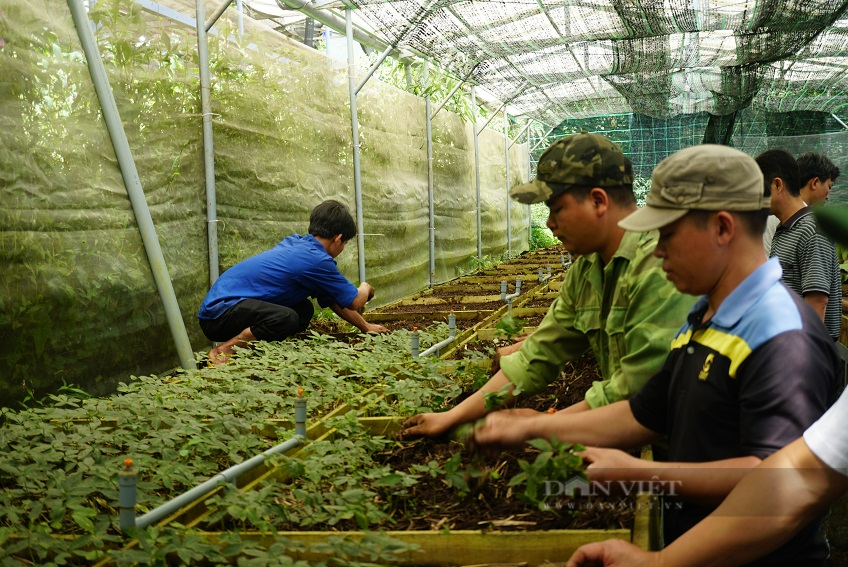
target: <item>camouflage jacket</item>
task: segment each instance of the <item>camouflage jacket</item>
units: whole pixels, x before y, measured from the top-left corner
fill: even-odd
[[[553,302],[538,329],[527,338],[519,351],[502,359],[501,366],[509,380],[525,394],[537,393],[558,377],[563,364],[580,356],[591,348],[599,364],[603,381],[596,381],[586,393],[585,400],[592,408],[631,398],[662,365],[668,355],[672,338],[685,321],[695,297],[679,293],[666,278],[659,259],[651,256],[656,244],[656,233],[626,232],[616,252],[608,265],[604,266],[598,254],[591,254],[577,259],[567,273],[559,295]]]

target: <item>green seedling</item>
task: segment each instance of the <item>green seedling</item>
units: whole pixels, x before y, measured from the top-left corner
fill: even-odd
[[[498,336],[503,338],[507,341],[510,341],[520,334],[524,327],[524,323],[520,318],[516,317],[510,313],[507,313],[500,319],[496,325]]]
[[[553,435],[550,440],[542,439],[534,439],[527,443],[540,451],[532,463],[524,460],[517,461],[523,471],[509,480],[509,486],[524,486],[524,492],[517,494],[519,498],[535,506],[543,505],[548,496],[542,490],[547,481],[558,481],[567,482],[576,476],[585,479],[585,465],[582,458],[577,453],[586,449],[582,445],[560,441]]]

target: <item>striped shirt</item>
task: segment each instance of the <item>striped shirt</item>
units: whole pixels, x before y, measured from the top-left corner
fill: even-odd
[[[839,266],[835,245],[818,231],[812,212],[808,207],[804,207],[776,228],[769,256],[778,257],[783,271],[783,282],[791,289],[803,297],[806,293],[819,292],[829,295],[826,309],[824,322],[828,332],[834,340],[838,340],[841,329],[841,305],[842,293]]]

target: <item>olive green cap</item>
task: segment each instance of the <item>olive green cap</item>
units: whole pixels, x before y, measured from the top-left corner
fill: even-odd
[[[764,197],[764,182],[762,172],[754,159],[741,151],[723,145],[703,144],[681,150],[662,160],[653,171],[650,190],[646,198],[646,205],[634,212],[618,223],[621,228],[632,231],[645,231],[654,230],[672,223],[681,218],[690,210],[725,211],[752,211],[769,208],[770,197]]]
[[[537,177],[528,183],[514,187],[510,190],[510,197],[521,203],[530,204],[548,201],[572,187],[610,187],[631,186],[633,181],[632,164],[616,144],[604,136],[585,132],[562,138],[556,141],[543,152],[537,165]]]

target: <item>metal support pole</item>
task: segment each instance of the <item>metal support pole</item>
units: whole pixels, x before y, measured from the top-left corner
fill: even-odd
[[[237,0],[237,18],[239,38],[243,37],[244,33],[244,26],[243,9],[242,0]]]
[[[430,0],[416,15],[398,35],[394,45],[388,45],[380,55],[373,65],[370,67],[365,76],[355,89],[356,95],[359,92],[386,58],[390,54],[397,49],[397,47],[407,34],[418,25],[430,9],[430,6],[434,4],[436,0]]]
[[[365,281],[365,251],[362,200],[360,151],[355,70],[354,43],[352,17],[352,11],[351,7],[345,7],[345,17],[348,57],[348,70],[353,152],[355,202],[357,225],[358,274],[360,283]]]
[[[204,164],[206,195],[207,229],[209,273],[209,282],[210,288],[219,277],[217,203],[215,177],[211,95],[211,75],[209,67],[209,59],[207,29],[199,24],[205,20],[205,9],[203,0],[196,0],[196,11],[198,55],[201,102],[202,128],[204,155]]]
[[[478,259],[482,259],[482,241],[481,218],[481,189],[480,166],[478,136],[479,132],[477,126],[477,116],[476,95],[474,85],[471,88],[471,99],[472,113],[474,118],[473,125],[473,139],[475,166],[476,207],[477,239],[477,255]]]
[[[837,116],[836,117],[835,113],[831,113],[831,115],[839,124],[843,126],[843,128],[848,129],[848,125]]]
[[[505,158],[506,189],[507,221],[507,258],[512,259],[511,240],[511,201],[509,193],[510,191],[510,167],[509,150],[510,146],[509,129],[509,119],[506,110],[504,110],[504,136]]]
[[[379,56],[372,66],[368,70],[365,76],[359,84],[355,87],[354,92],[356,95],[360,91],[386,58],[396,49],[393,45],[389,45]],[[351,8],[346,8],[346,14],[349,9]]]
[[[105,121],[139,229],[157,289],[162,300],[167,320],[182,368],[188,370],[196,370],[193,353],[152,219],[129,145],[101,57],[83,5],[82,0],[68,0],[67,2],[85,55],[90,73],[101,107]]]
[[[504,102],[495,110],[489,118],[479,130],[480,131],[484,130],[501,110],[504,109],[507,103],[505,102]]]
[[[205,22],[205,31],[208,32],[213,26],[221,16],[224,12],[231,4],[233,0],[224,0],[213,13],[209,20]],[[197,21],[203,21],[198,15]]]
[[[528,249],[532,248],[532,207],[529,203],[526,207],[528,227]],[[527,136],[528,153],[527,156],[528,157],[527,168],[527,178],[528,180],[532,179],[532,173],[531,156],[529,151],[531,136],[531,134],[529,127],[526,132]],[[528,126],[530,125],[532,121],[528,121]]]
[[[477,66],[476,64],[468,73],[450,92],[431,115],[431,118],[436,117],[435,116],[451,99],[454,95],[467,81],[475,70]]]
[[[510,142],[509,145],[510,147],[516,143],[518,142],[518,138],[529,129],[530,124],[531,126],[531,122],[532,121],[528,120],[528,123],[516,134],[515,139]]]
[[[529,151],[531,153],[537,148],[544,142],[547,140],[547,136],[557,127],[555,126],[549,129],[541,138]]]
[[[429,287],[435,286],[435,225],[434,202],[434,182],[433,159],[432,124],[431,115],[431,100],[428,94],[425,98],[426,128],[427,156],[428,188],[428,213],[429,235]],[[423,75],[425,90],[429,85],[429,62],[425,62]]]

